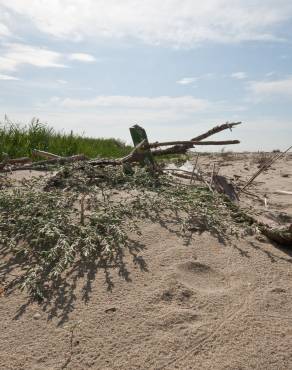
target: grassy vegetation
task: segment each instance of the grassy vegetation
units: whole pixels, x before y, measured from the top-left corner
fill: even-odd
[[[117,139],[90,138],[77,135],[72,132],[68,134],[61,132],[57,132],[52,128],[34,119],[29,125],[22,125],[14,123],[8,120],[4,122],[0,123],[0,158],[6,152],[10,158],[14,158],[31,155],[32,149],[38,149],[54,153],[63,156],[68,156],[76,154],[83,154],[91,158],[99,157],[107,157],[116,158],[121,157],[129,153],[132,148],[121,141]]]

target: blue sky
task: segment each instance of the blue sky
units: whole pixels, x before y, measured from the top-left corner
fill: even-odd
[[[218,124],[228,121],[243,121],[243,125],[230,133],[220,134],[218,138],[238,138],[243,142],[232,150],[260,150],[283,149],[292,144],[292,4],[291,0],[176,0],[155,1],[151,0],[50,0],[0,0],[0,119],[4,119],[5,113],[12,120],[25,123],[36,117],[60,130],[71,130],[91,136],[116,137],[129,141],[128,127],[136,123],[145,127],[151,140],[188,139]]]

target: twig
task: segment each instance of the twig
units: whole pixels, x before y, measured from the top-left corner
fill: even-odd
[[[291,149],[292,149],[292,146],[291,146],[283,152],[274,156],[265,163],[263,165],[247,182],[239,191],[240,192],[247,188],[263,171],[268,169],[271,165],[283,156]]]
[[[292,192],[291,191],[277,190],[273,193],[284,195],[292,195]]]
[[[74,332],[76,328],[80,323],[81,322],[76,322],[72,327],[70,331],[71,331],[70,341],[69,346],[69,352],[68,357],[64,364],[62,365],[61,369],[64,370],[66,367],[67,369],[68,364],[71,362],[73,354],[73,348]]]
[[[213,163],[211,176],[210,183],[210,187],[212,187],[213,179],[215,171],[215,163]]]
[[[192,184],[193,179],[196,169],[198,161],[199,155],[199,154],[198,152],[195,163],[193,167],[192,176],[191,174],[190,184]]]
[[[83,227],[84,226],[84,222],[85,216],[84,218],[85,204],[85,199],[86,195],[84,193],[80,200],[80,223]]]
[[[146,139],[145,139],[140,142],[140,143],[136,145],[129,155],[126,156],[120,159],[121,163],[130,162],[130,161],[134,161],[137,153],[139,149],[141,149],[144,145],[146,143]]]

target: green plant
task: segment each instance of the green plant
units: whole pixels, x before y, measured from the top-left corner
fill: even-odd
[[[235,229],[233,217],[238,211],[221,196],[212,194],[207,188],[188,186],[174,183],[168,176],[153,177],[143,168],[134,168],[132,176],[125,174],[121,168],[106,167],[102,168],[66,166],[58,174],[57,179],[46,181],[42,178],[23,181],[21,187],[13,188],[4,188],[0,193],[0,248],[9,252],[12,257],[17,259],[21,272],[14,284],[27,289],[34,296],[41,298],[46,297],[48,286],[50,290],[66,277],[66,272],[75,266],[99,262],[107,265],[119,260],[125,249],[131,248],[132,242],[128,233],[141,233],[139,222],[145,218],[176,229],[182,236],[189,237],[192,232],[208,231],[221,240],[228,240],[231,229]]]
[[[79,135],[72,132],[69,134],[61,132],[57,132],[51,127],[41,122],[37,119],[33,119],[30,124],[26,125],[16,124],[7,119],[2,123],[0,123],[0,156],[3,156],[3,153],[7,153],[10,158],[26,156],[31,156],[32,150],[37,149],[51,152],[63,156],[70,156],[76,154],[83,154],[92,158],[99,157],[109,157],[116,158],[121,157],[127,154],[131,151],[131,147],[117,139],[90,138]]]

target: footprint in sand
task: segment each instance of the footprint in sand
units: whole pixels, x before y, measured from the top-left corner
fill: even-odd
[[[227,287],[227,279],[222,273],[218,272],[207,265],[200,263],[196,261],[189,261],[177,265],[177,280],[186,286],[193,290],[203,293],[208,293],[217,292],[215,293],[223,292]]]

